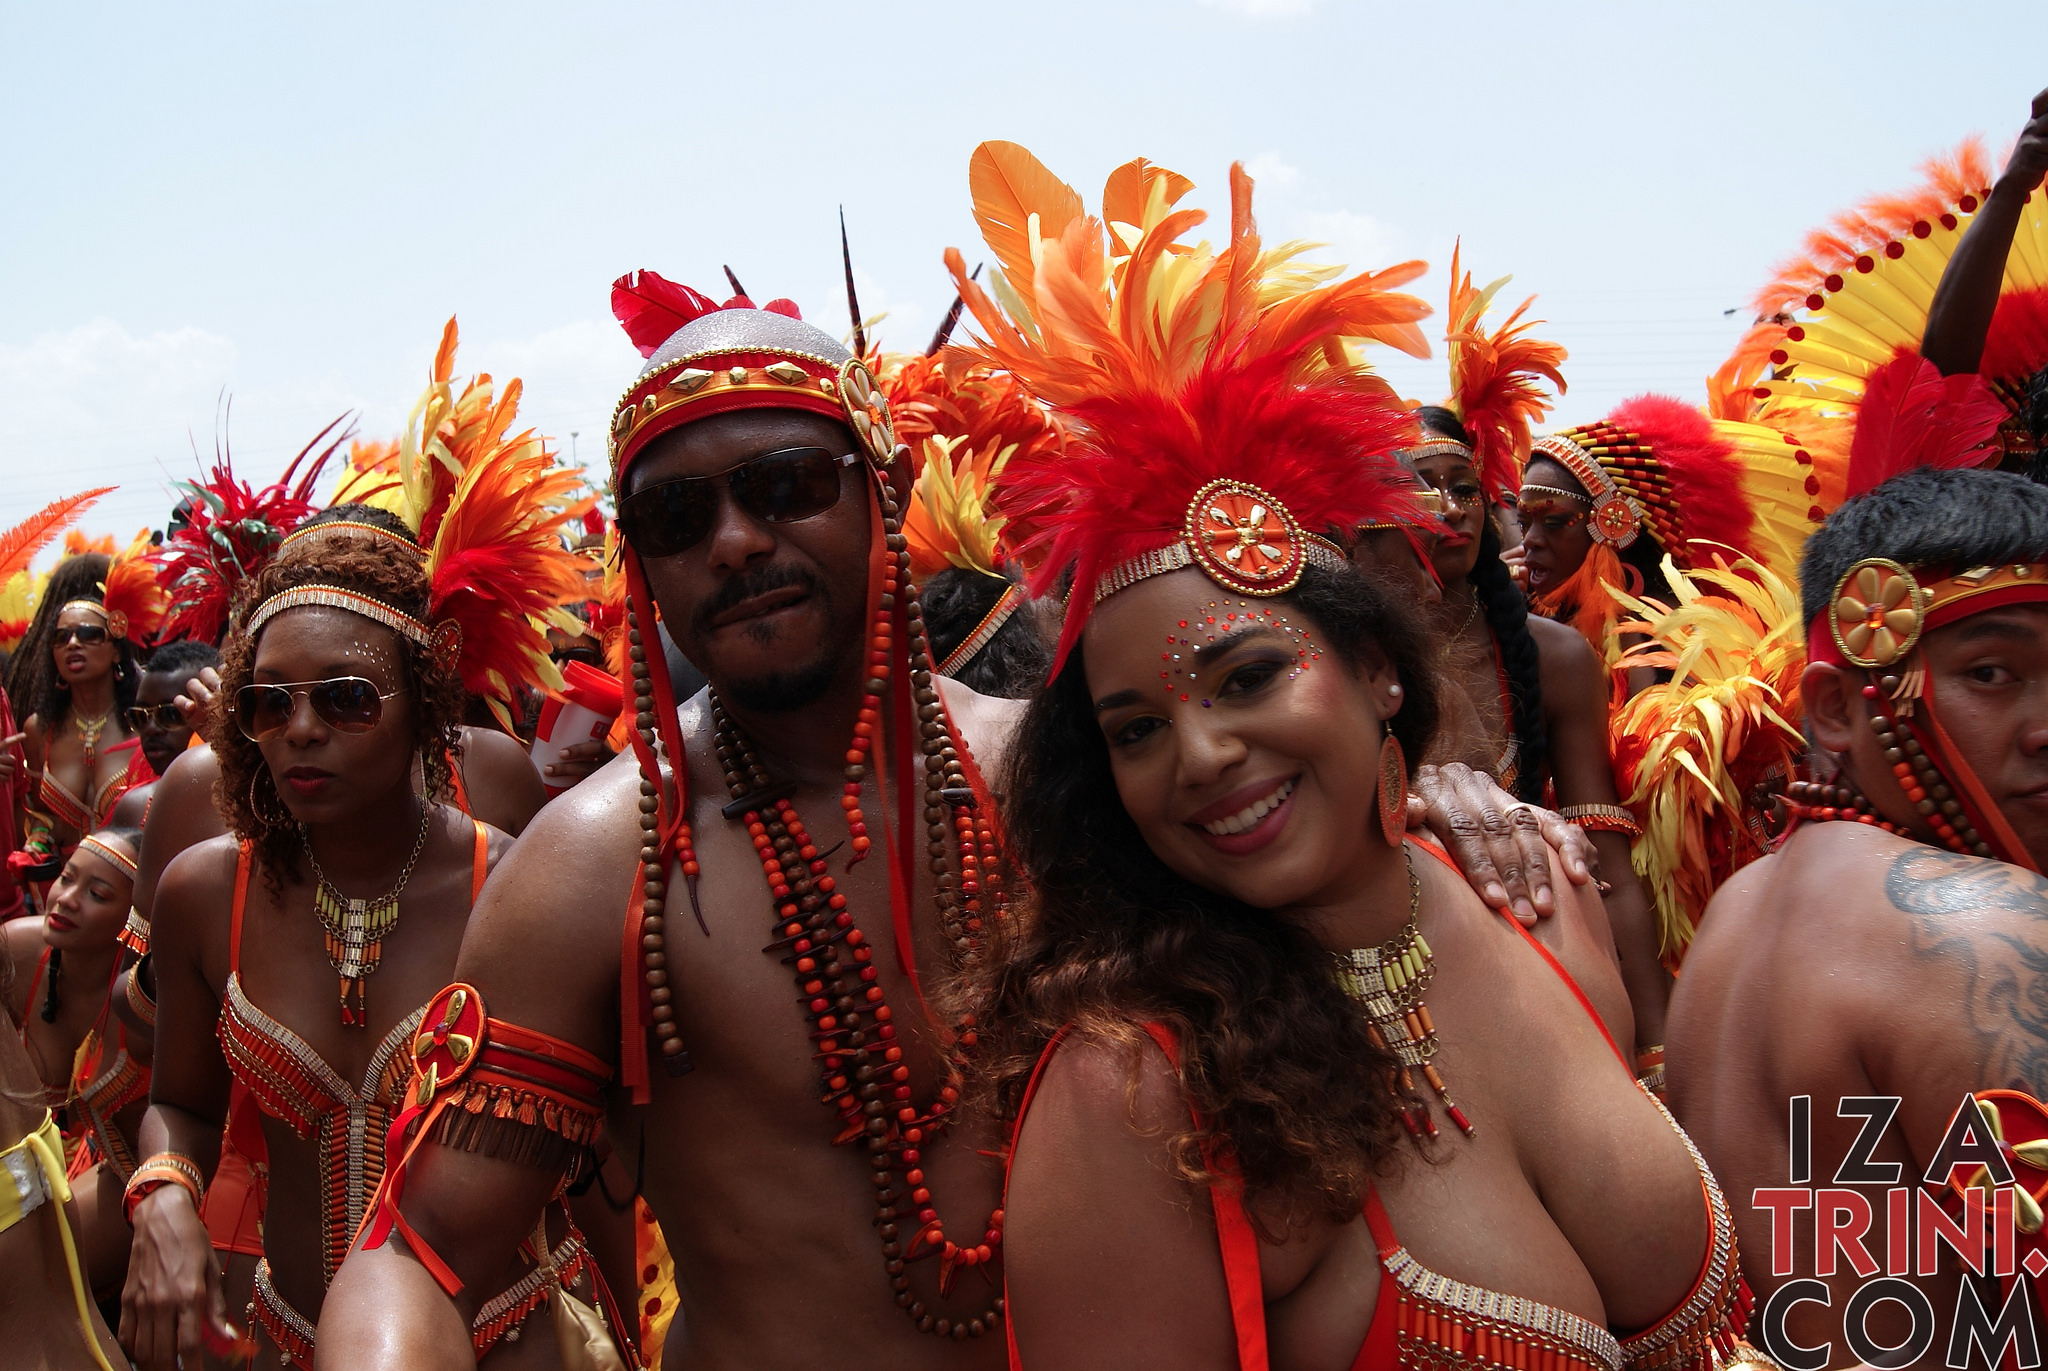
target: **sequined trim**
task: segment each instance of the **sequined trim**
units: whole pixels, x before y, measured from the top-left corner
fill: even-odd
[[[1484,1289],[1429,1271],[1402,1246],[1382,1259],[1387,1272],[1414,1300],[1438,1309],[1402,1310],[1403,1364],[1432,1361],[1428,1355],[1414,1356],[1425,1346],[1449,1352],[1463,1365],[1477,1360],[1506,1365],[1522,1365],[1515,1356],[1489,1351],[1488,1329],[1455,1327],[1437,1311],[1442,1309],[1482,1324],[1505,1326],[1529,1339],[1546,1341],[1552,1351],[1575,1357],[1591,1365],[1618,1371],[1624,1366],[1622,1346],[1608,1329],[1567,1311],[1525,1298]],[[1490,1346],[1498,1348],[1503,1341],[1494,1333]]]

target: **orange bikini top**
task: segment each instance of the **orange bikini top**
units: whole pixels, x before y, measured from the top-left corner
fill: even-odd
[[[321,1211],[327,1279],[332,1280],[382,1174],[386,1129],[403,1100],[413,1065],[406,1048],[426,1012],[424,1005],[401,1020],[380,1040],[358,1087],[343,1079],[307,1041],[250,1001],[239,979],[239,952],[253,850],[245,841],[240,847],[231,915],[230,970],[216,1031],[230,1069],[264,1113],[284,1123],[301,1139],[316,1139],[328,1190]],[[485,826],[472,820],[475,833],[471,897],[472,905],[487,875],[488,841]]]
[[[1427,1269],[1400,1243],[1376,1190],[1367,1190],[1362,1212],[1378,1248],[1382,1273],[1374,1316],[1352,1371],[1399,1366],[1415,1371],[1707,1371],[1734,1355],[1750,1310],[1751,1298],[1737,1268],[1733,1226],[1725,1200],[1697,1150],[1660,1103],[1659,1110],[1685,1143],[1699,1174],[1712,1232],[1702,1269],[1685,1301],[1651,1328],[1622,1340],[1605,1327],[1563,1309],[1457,1281]],[[1210,1194],[1242,1371],[1268,1371],[1265,1308],[1256,1234],[1236,1190],[1212,1187]],[[1555,956],[1513,918],[1502,914],[1574,994],[1626,1071],[1628,1066],[1588,998]],[[1024,1094],[1011,1135],[1010,1161],[1038,1083],[1064,1036],[1064,1031],[1046,1045]],[[1166,1026],[1151,1023],[1145,1028],[1178,1072],[1179,1042]],[[1022,1371],[1012,1327],[1006,1324],[1010,1368]],[[1446,855],[1426,841],[1416,845],[1458,871]]]

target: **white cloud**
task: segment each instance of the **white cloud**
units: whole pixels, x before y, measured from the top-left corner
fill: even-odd
[[[1247,173],[1252,177],[1259,192],[1266,193],[1291,189],[1299,183],[1301,174],[1299,169],[1283,160],[1278,153],[1267,151],[1249,159],[1245,164]]]
[[[1317,254],[1319,258],[1343,263],[1354,270],[1379,269],[1401,259],[1400,234],[1370,215],[1341,210],[1309,214],[1302,237],[1329,244],[1327,251]]]
[[[1244,18],[1257,20],[1305,15],[1313,12],[1318,0],[1197,0],[1203,8],[1221,10]]]

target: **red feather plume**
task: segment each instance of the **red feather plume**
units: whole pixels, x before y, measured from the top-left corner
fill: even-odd
[[[2005,293],[1999,301],[1986,340],[1978,371],[1988,379],[2012,382],[2023,388],[2031,377],[2048,365],[2048,287]]]
[[[1742,468],[1731,443],[1716,435],[1706,414],[1699,408],[1668,396],[1645,394],[1623,402],[1606,420],[1611,425],[1638,434],[1649,445],[1670,486],[1673,506],[1688,540],[1702,540],[1729,547],[1746,556],[1758,555],[1752,540],[1754,513],[1741,491]],[[1691,548],[1665,548],[1682,565],[1690,565],[1695,555]]]
[[[1003,509],[1036,530],[1019,554],[1043,556],[1032,589],[1044,594],[1065,566],[1075,567],[1075,590],[1059,645],[1056,673],[1092,611],[1092,586],[1122,560],[1176,541],[1189,503],[1200,486],[1219,478],[1241,479],[1273,493],[1307,533],[1342,537],[1362,523],[1383,519],[1423,520],[1408,473],[1388,455],[1416,440],[1415,420],[1397,401],[1333,381],[1299,384],[1288,378],[1296,358],[1276,351],[1238,367],[1227,360],[1205,366],[1173,394],[1140,391],[1072,403],[1064,415],[1082,433],[1065,447],[1019,451],[1005,470],[999,499]]]
[[[643,357],[649,357],[680,328],[699,317],[723,308],[716,301],[686,286],[669,281],[654,272],[642,269],[627,273],[614,282],[611,296],[613,313]]]
[[[1996,433],[2008,414],[1977,373],[1943,377],[1933,364],[1914,354],[1902,354],[1871,375],[1858,408],[1848,470],[1848,495],[1861,495],[1904,471],[1921,466],[1955,468],[1981,466],[1997,459]]]

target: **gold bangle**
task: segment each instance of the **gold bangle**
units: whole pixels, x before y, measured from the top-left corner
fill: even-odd
[[[130,970],[125,993],[129,1005],[139,1020],[153,1028],[157,1018],[157,1003],[142,986],[141,979],[145,967],[149,965],[149,953],[144,953]]]
[[[183,1154],[165,1151],[153,1155],[138,1165],[124,1189],[123,1213],[132,1228],[134,1210],[147,1196],[167,1185],[177,1185],[190,1195],[196,1209],[202,1206],[206,1187],[203,1174],[195,1161]]]
[[[1558,812],[1562,817],[1589,832],[1611,832],[1620,833],[1632,839],[1641,837],[1643,830],[1629,810],[1619,805],[1590,803],[1565,807]]]

